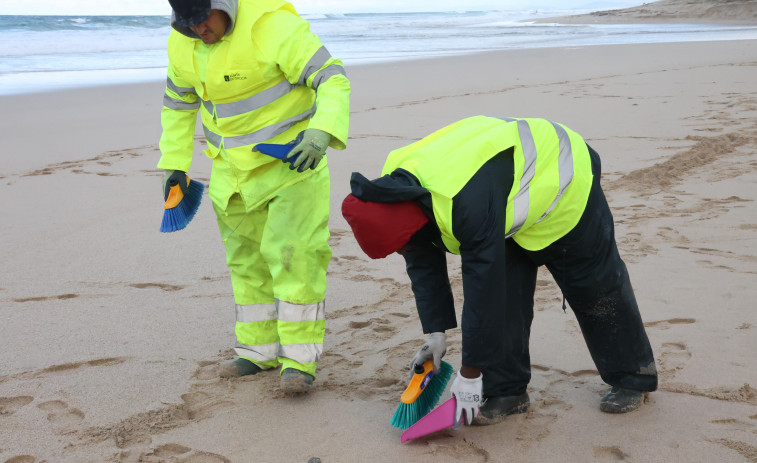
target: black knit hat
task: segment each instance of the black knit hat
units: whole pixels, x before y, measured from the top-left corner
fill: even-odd
[[[168,0],[174,12],[176,25],[187,28],[198,25],[209,18],[211,7],[211,0]]]

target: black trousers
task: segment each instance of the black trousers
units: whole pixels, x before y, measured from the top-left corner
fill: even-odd
[[[653,353],[645,331],[626,267],[619,254],[615,239],[613,218],[600,184],[601,162],[596,152],[589,147],[594,177],[586,208],[579,222],[572,231],[543,250],[527,252],[511,239],[506,240],[506,273],[504,281],[506,293],[505,315],[506,321],[501,345],[497,347],[495,363],[483,368],[484,392],[485,397],[523,394],[531,378],[528,344],[533,313],[535,287],[538,267],[544,265],[548,268],[576,316],[589,351],[602,379],[609,385],[650,392],[657,388],[657,376]]]

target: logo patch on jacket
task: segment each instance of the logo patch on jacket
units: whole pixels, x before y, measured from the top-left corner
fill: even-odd
[[[224,75],[224,80],[227,82],[238,80],[246,80],[247,76],[240,75],[242,74],[238,72],[236,73],[231,74],[227,75]]]

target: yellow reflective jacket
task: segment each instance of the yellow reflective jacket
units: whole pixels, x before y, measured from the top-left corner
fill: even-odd
[[[514,177],[506,208],[506,234],[527,250],[540,250],[567,234],[578,222],[585,208],[593,178],[588,148],[582,137],[565,126],[542,119],[521,119],[475,116],[457,122],[435,132],[419,141],[390,153],[383,168],[382,175],[387,175],[400,168],[412,173],[431,194],[434,215],[445,245],[450,252],[459,254],[460,243],[452,231],[452,209],[453,199],[484,164],[497,154],[514,146]]]
[[[199,110],[208,147],[205,153],[212,159],[224,148],[224,157],[234,169],[248,171],[277,160],[261,153],[251,151],[254,145],[261,142],[287,143],[305,128],[320,129],[332,135],[331,147],[342,150],[347,143],[350,87],[340,60],[333,58],[289,3],[279,0],[240,0],[231,31],[215,44],[206,45],[200,39],[188,37],[174,30],[169,37],[168,46],[169,63],[167,85],[161,117],[163,131],[160,142],[161,157],[157,168],[190,171],[196,115]]]

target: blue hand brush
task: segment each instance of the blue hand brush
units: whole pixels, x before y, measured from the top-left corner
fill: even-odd
[[[286,156],[302,139],[304,132],[300,132],[294,140],[286,144],[262,143],[256,145],[252,150],[260,152],[278,159],[285,163],[290,163],[290,169],[293,169],[292,164],[298,158],[299,154],[294,156],[290,159],[286,159]]]
[[[433,360],[429,359],[421,365],[416,365],[413,376],[408,386],[401,397],[401,402],[391,420],[392,426],[403,430],[407,429],[430,412],[435,407],[454,371],[453,367],[449,363],[442,361],[439,374],[433,374]]]
[[[177,231],[185,228],[195,215],[200,205],[205,185],[197,181],[192,181],[187,175],[187,190],[186,194],[183,193],[179,184],[171,185],[168,197],[164,205],[164,213],[160,231],[165,233]]]

